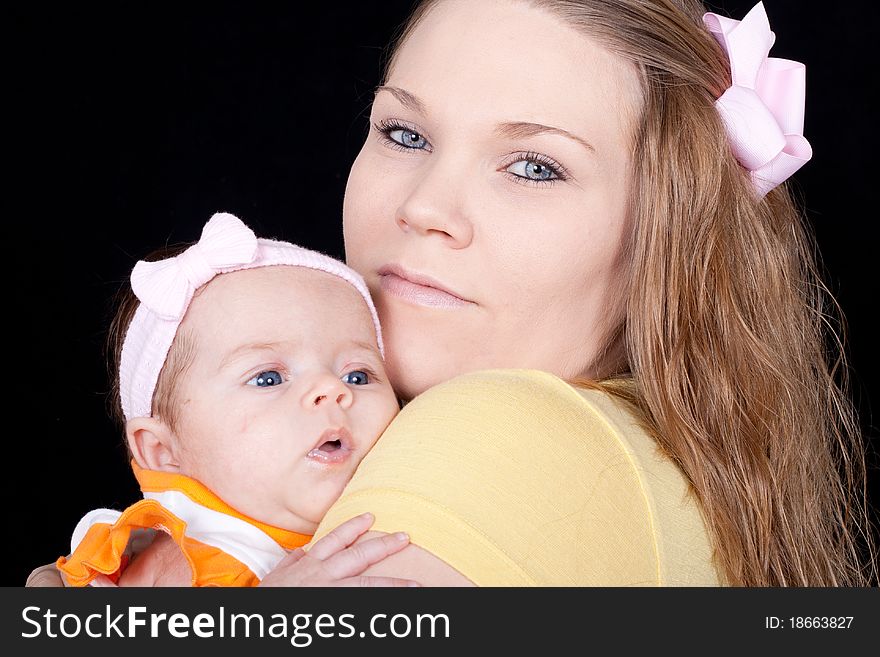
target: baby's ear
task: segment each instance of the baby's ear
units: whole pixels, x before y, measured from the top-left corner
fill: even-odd
[[[134,459],[141,468],[157,471],[170,472],[179,472],[178,449],[178,441],[176,436],[169,426],[157,418],[150,417],[132,418],[126,422],[126,435],[129,447]]]

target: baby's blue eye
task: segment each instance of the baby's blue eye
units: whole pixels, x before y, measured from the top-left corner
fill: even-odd
[[[345,383],[356,385],[365,385],[370,383],[368,372],[361,370],[357,370],[348,373],[342,378]]]
[[[254,385],[258,387],[270,387],[278,385],[283,382],[282,376],[277,371],[271,370],[262,372],[248,381],[247,385]]]

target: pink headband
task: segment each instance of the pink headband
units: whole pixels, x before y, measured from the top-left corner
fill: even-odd
[[[131,274],[132,289],[141,302],[127,331],[122,350],[119,376],[122,407],[126,419],[151,416],[153,395],[160,373],[177,331],[195,292],[219,274],[267,266],[281,265],[305,267],[330,273],[353,285],[366,301],[374,323],[379,350],[384,359],[384,351],[378,315],[363,278],[345,264],[326,255],[285,242],[260,239],[240,220],[231,214],[219,213],[213,215],[203,228],[200,240],[178,256],[155,262],[138,261]]]
[[[750,171],[753,184],[761,198],[792,175],[812,157],[812,148],[803,135],[805,92],[805,65],[795,61],[767,57],[775,40],[763,4],[759,1],[740,22],[711,13],[703,15],[704,23],[726,52],[730,61],[732,85],[715,103],[723,119],[734,154],[742,166]]]

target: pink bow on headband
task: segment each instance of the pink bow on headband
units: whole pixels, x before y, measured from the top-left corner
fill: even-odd
[[[257,253],[258,242],[254,232],[232,214],[218,213],[213,215],[204,227],[199,241],[178,256],[154,262],[138,261],[131,274],[131,283],[133,291],[144,306],[163,319],[181,320],[195,291],[227,268],[239,266],[253,261]]]
[[[759,1],[741,22],[710,13],[703,15],[704,23],[726,52],[730,61],[732,85],[715,103],[723,119],[734,154],[741,165],[751,172],[752,181],[761,197],[788,178],[812,157],[812,148],[803,135],[805,92],[805,67],[802,63],[767,56],[775,40],[763,4]]]

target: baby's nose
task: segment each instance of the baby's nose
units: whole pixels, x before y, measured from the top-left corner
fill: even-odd
[[[308,392],[304,400],[305,404],[313,408],[334,403],[341,406],[347,406],[351,400],[351,392],[347,385],[340,379],[333,376],[322,376]]]
[[[328,397],[332,397],[332,395],[328,396],[328,395],[321,394],[316,397],[313,404],[318,405],[328,399]],[[340,403],[344,400],[345,392],[342,392],[336,395],[336,404]]]

